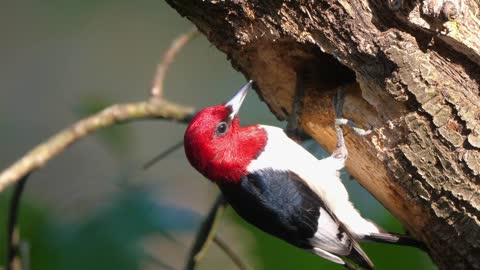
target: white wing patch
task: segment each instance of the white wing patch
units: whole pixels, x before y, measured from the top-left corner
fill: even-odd
[[[349,200],[348,193],[339,177],[338,172],[345,165],[341,162],[331,157],[319,160],[314,156],[287,136],[281,128],[271,126],[261,125],[266,131],[268,135],[268,140],[264,150],[258,159],[254,160],[248,165],[247,170],[252,172],[264,169],[273,169],[281,171],[290,171],[294,172],[323,200],[326,205],[338,218],[354,236],[360,238],[371,233],[379,233],[378,227],[362,217]]]
[[[315,248],[311,251],[315,254],[323,258],[339,264],[345,264],[345,262],[339,257],[333,254],[323,250],[319,248]]]
[[[344,256],[350,254],[351,246],[352,246],[350,237],[341,227],[330,215],[324,208],[320,208],[320,216],[318,220],[318,229],[313,238],[310,239],[310,243],[315,247],[338,255]]]

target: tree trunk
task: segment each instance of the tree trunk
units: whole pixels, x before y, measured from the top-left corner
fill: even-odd
[[[333,127],[332,93],[339,85],[346,85],[348,94],[344,109],[345,116],[364,126],[373,128],[373,135],[361,137],[349,131],[346,138],[349,154],[347,165],[348,171],[385,206],[418,238],[426,242],[435,263],[442,269],[480,269],[480,60],[480,4],[474,0],[450,0],[444,3],[439,0],[387,0],[259,1],[216,1],[166,0],[171,6],[194,23],[214,45],[227,54],[234,67],[255,81],[257,92],[279,119],[284,120],[290,114],[297,81],[301,79],[304,88],[302,109],[299,114],[301,127],[327,149],[332,151],[336,141]]]

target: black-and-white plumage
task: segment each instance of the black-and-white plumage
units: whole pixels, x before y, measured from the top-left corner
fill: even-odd
[[[342,131],[340,125],[349,124],[349,120],[341,119],[342,97],[338,95],[335,109],[337,118],[335,124],[338,139],[337,148],[331,156],[319,160],[287,136],[283,130],[276,127],[261,125],[240,127],[237,113],[249,87],[249,82],[228,103],[204,109],[193,119],[185,134],[185,151],[190,162],[196,169],[219,186],[226,199],[241,217],[262,230],[300,248],[304,249],[333,262],[345,265],[348,269],[356,269],[346,258],[367,269],[374,269],[373,264],[357,242],[363,240],[401,244],[422,247],[421,243],[408,237],[383,232],[376,224],[362,217],[350,201],[347,191],[339,177],[339,172],[344,166],[347,154]]]
[[[255,173],[251,173],[241,179],[239,183],[224,182],[218,185],[230,204],[242,218],[264,231],[300,248],[306,249],[324,258],[340,264],[346,264],[339,256],[345,256],[351,259],[361,266],[373,269],[373,264],[360,247],[355,239],[338,219],[328,208],[319,196],[308,187],[298,175],[290,171],[276,171],[272,169],[266,169]]]

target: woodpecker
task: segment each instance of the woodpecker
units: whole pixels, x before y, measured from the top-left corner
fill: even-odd
[[[348,259],[367,269],[374,269],[374,265],[360,246],[358,242],[363,240],[414,246],[423,248],[422,243],[407,236],[387,233],[371,221],[363,218],[350,201],[347,191],[340,179],[339,172],[344,166],[347,154],[340,125],[348,123],[340,116],[344,98],[340,93],[335,101],[337,142],[337,148],[330,157],[319,160],[294,141],[290,139],[282,129],[261,124],[241,127],[238,113],[252,82],[251,80],[239,90],[231,100],[223,104],[203,109],[192,119],[184,135],[184,146],[186,155],[191,165],[199,172],[218,186],[228,202],[243,219],[265,232],[281,239],[297,247],[311,252],[330,261],[343,265],[349,269],[357,269]]]

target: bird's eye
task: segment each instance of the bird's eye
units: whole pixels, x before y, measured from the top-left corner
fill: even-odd
[[[223,135],[227,132],[228,128],[228,126],[226,122],[220,122],[217,126],[215,131],[216,135]]]

